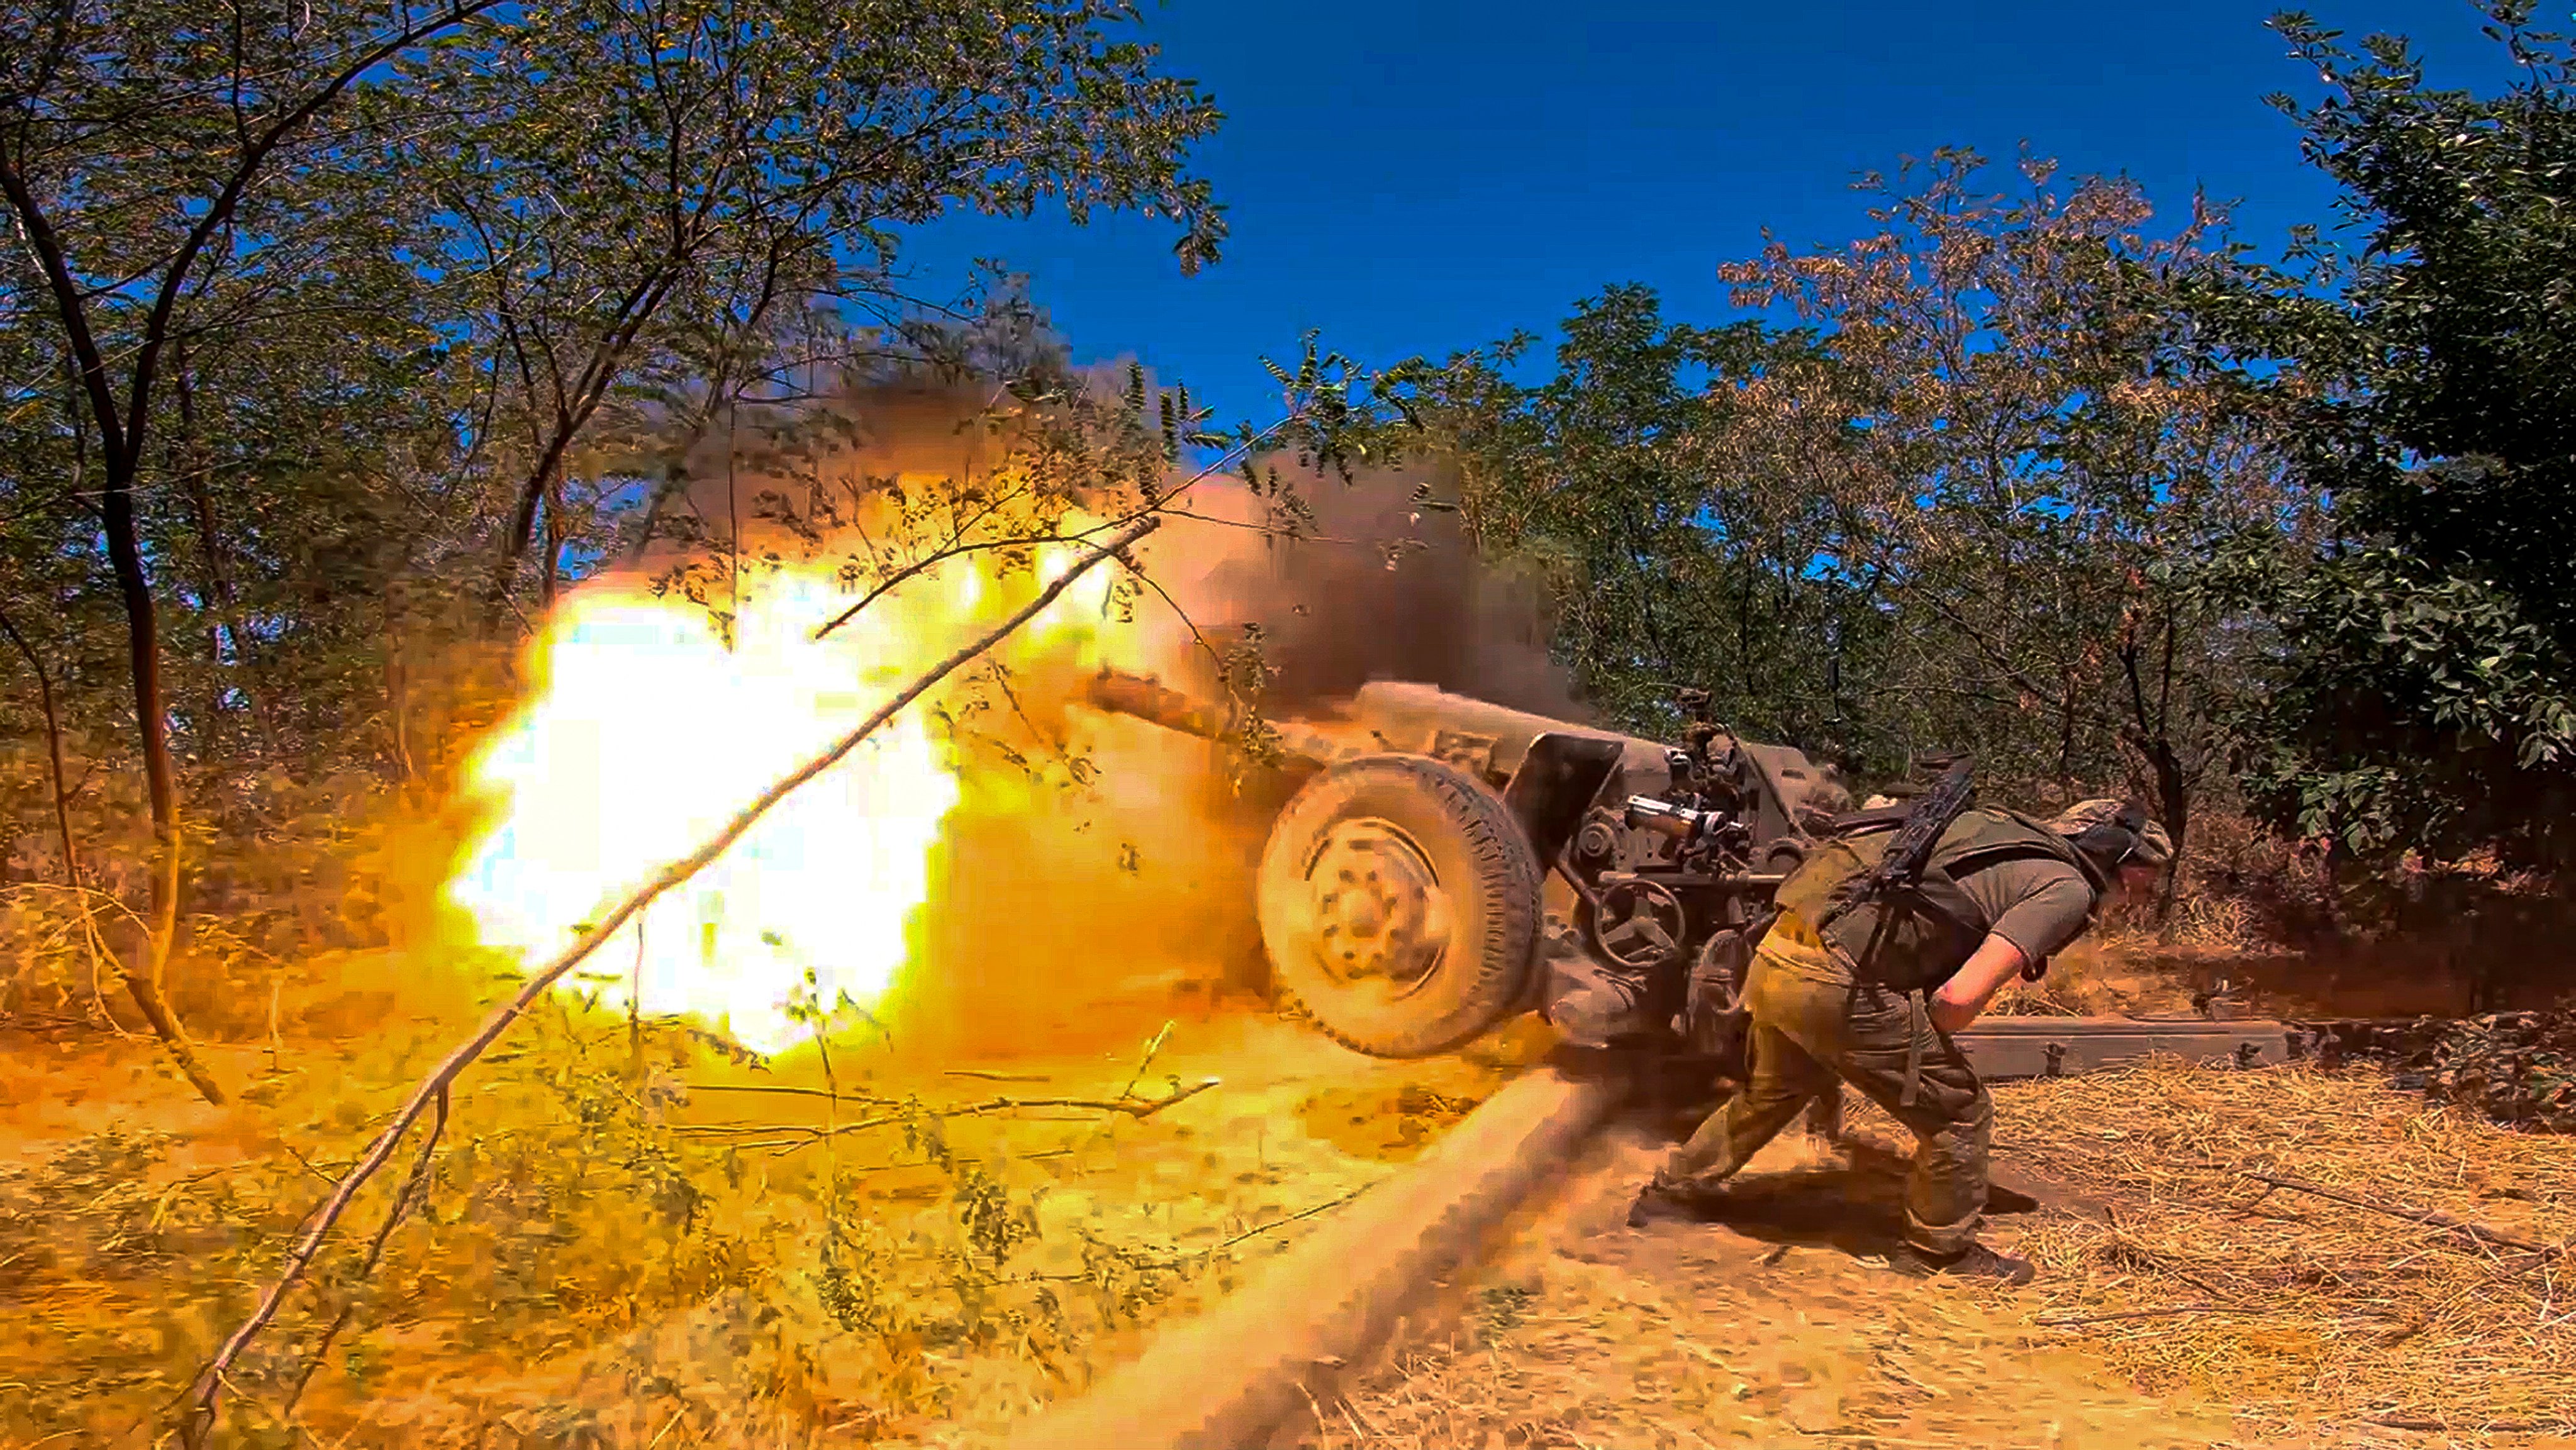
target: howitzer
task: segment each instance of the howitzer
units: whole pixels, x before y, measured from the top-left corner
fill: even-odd
[[[1693,720],[1681,748],[1499,706],[1412,682],[1375,681],[1312,717],[1266,722],[1286,798],[1268,827],[1254,900],[1274,985],[1339,1041],[1377,1056],[1412,1057],[1447,1051],[1532,1008],[1594,1039],[1666,1036],[1687,1028],[1692,980],[1717,981],[1726,999],[1747,955],[1746,930],[1848,795],[1799,750],[1744,741],[1718,725]],[[1214,741],[1235,738],[1225,713],[1147,676],[1104,670],[1087,691],[1092,706]],[[1619,988],[1620,1020],[1571,1023],[1556,1015],[1551,983],[1605,977]]]

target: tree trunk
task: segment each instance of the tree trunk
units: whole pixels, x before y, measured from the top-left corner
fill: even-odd
[[[63,854],[66,882],[80,902],[86,922],[87,906],[80,869],[76,838],[69,812],[69,793],[64,762],[60,722],[49,675],[39,657],[5,612],[0,610],[0,632],[5,632],[26,662],[37,683],[40,708],[46,734],[54,806]]]
[[[140,558],[132,496],[134,459],[110,453],[102,506],[107,543],[127,618],[134,701],[156,843],[146,961],[141,969],[121,963],[128,992],[150,1025],[170,1049],[184,1074],[209,1103],[222,1105],[226,1096],[206,1071],[162,996],[161,984],[176,934],[180,891],[180,831],[166,707],[161,676],[154,599]]]
[[[527,554],[538,543],[537,527],[541,511],[550,512],[560,470],[561,450],[569,439],[559,430],[522,487],[510,528],[504,536],[502,554],[495,562],[489,602],[491,621],[495,626],[509,607],[510,597]],[[540,580],[541,602],[550,602],[550,582]]]
[[[410,705],[407,672],[399,638],[389,629],[386,641],[385,683],[390,741],[398,781],[406,790],[417,781],[420,773],[413,757],[409,728]]]
[[[561,517],[562,485],[559,481],[548,490],[545,502],[544,535],[538,598],[541,609],[550,609],[555,601],[557,582],[565,533]]]
[[[2162,878],[2156,909],[2156,920],[2161,925],[2167,922],[2177,896],[2179,879],[2187,848],[2191,804],[2189,781],[2170,740],[2159,737],[2152,741],[2148,759],[2155,778],[2158,817],[2171,837],[2172,857]]]
[[[70,792],[64,760],[59,712],[48,674],[40,658],[4,611],[0,611],[0,626],[24,658],[37,683],[40,707],[45,729],[54,808],[63,856],[65,882],[80,916],[85,948],[91,955],[94,984],[101,958],[109,954],[95,922],[92,903],[82,875],[77,838],[69,811]]]
[[[2077,708],[2080,691],[2077,682],[2070,678],[2064,682],[2064,692],[2059,703],[2059,718],[2060,750],[2057,775],[2060,793],[2071,802],[2076,797],[2077,789],[2073,760],[2078,720]]]
[[[215,623],[208,628],[211,710],[209,730],[221,715],[224,690],[223,653],[227,646],[240,671],[240,686],[253,729],[268,752],[268,765],[287,765],[276,721],[260,677],[260,666],[231,583],[213,503],[205,480],[208,469],[197,444],[193,379],[184,345],[174,347],[174,396],[179,408],[179,474],[186,487],[205,571],[205,598],[212,603]]]

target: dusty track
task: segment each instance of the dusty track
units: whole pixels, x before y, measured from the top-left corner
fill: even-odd
[[[1853,1167],[1839,1169],[1800,1140],[1775,1143],[1745,1180],[1745,1211],[1728,1224],[1627,1225],[1627,1207],[1662,1146],[1651,1127],[1630,1122],[1606,1136],[1549,1204],[1480,1272],[1458,1282],[1442,1329],[1392,1351],[1337,1402],[1318,1405],[1296,1443],[1311,1450],[1549,1447],[1638,1450],[1719,1445],[2093,1447],[2200,1447],[2227,1443],[2224,1409],[2143,1397],[2030,1327],[2025,1305],[2002,1293],[1900,1278],[1877,1265],[1898,1227],[1892,1166],[1863,1146]],[[2068,1210],[2005,1194],[1991,1237],[2006,1245],[2033,1216]]]
[[[1897,1237],[1899,1163],[1867,1140],[1831,1157],[1792,1136],[1758,1159],[1730,1223],[1628,1226],[1627,1207],[1673,1126],[1638,1105],[1576,1143],[1611,1102],[1542,1069],[1487,1102],[1436,1147],[1201,1319],[1170,1328],[1137,1360],[1011,1440],[1013,1450],[1082,1446],[1518,1447],[1684,1447],[1727,1443],[2176,1447],[2226,1444],[2224,1408],[2157,1401],[2122,1386],[2030,1324],[2026,1305],[1986,1291],[1899,1279],[1878,1262]],[[2101,1209],[2026,1172],[1997,1196],[1999,1242],[2039,1216]],[[1478,1239],[1479,1227],[1517,1208],[1516,1229]],[[1389,1345],[1380,1336],[1402,1314],[1403,1326]]]
[[[1376,1348],[1433,1277],[1476,1251],[1484,1234],[1551,1178],[1628,1091],[1624,1079],[1574,1077],[1542,1068],[1526,1074],[1474,1110],[1432,1152],[1310,1236],[1226,1304],[1167,1331],[1138,1361],[1011,1440],[1012,1450],[1074,1450],[1113,1445],[1130,1450],[1217,1450],[1264,1441],[1273,1429],[1330,1387],[1334,1369]]]
[[[1320,1229],[1220,1307],[1166,1330],[1142,1357],[1014,1437],[1011,1450],[1058,1450],[1105,1445],[1203,1450],[1262,1443],[1285,1422],[1302,1418],[1329,1435],[1324,1399],[1342,1399],[1340,1367],[1378,1349],[1399,1316],[1437,1297],[1438,1276],[1483,1248],[1486,1229],[1519,1208],[1534,1207],[1542,1223],[1517,1246],[1524,1262],[1533,1243],[1552,1240],[1555,1256],[1643,1286],[1683,1285],[1740,1297],[1745,1285],[1798,1283],[1800,1272],[1771,1273],[1802,1241],[1833,1252],[1820,1267],[1838,1275],[1893,1246],[1900,1217],[1891,1193],[1902,1168],[1866,1151],[1842,1172],[1754,1182],[1734,1232],[1698,1226],[1680,1237],[1626,1226],[1627,1199],[1651,1166],[1654,1133],[1642,1120],[1606,1137],[1594,1132],[1630,1094],[1626,1086],[1538,1069],[1484,1103],[1422,1160]],[[1750,1379],[1724,1387],[1732,1412],[1714,1418],[1758,1429],[1780,1414],[1800,1433],[1881,1438],[1907,1428],[1957,1436],[1966,1426],[1916,1423],[1913,1404],[1880,1404],[1867,1393],[1784,1392],[1765,1401]],[[2035,1072],[2042,1039],[2070,1038],[2076,1051],[2050,1050],[2084,1071],[2106,1052],[2113,1058],[2170,1045],[2118,1035],[2128,1024],[2090,1020],[2004,1023],[1971,1053],[2034,1058],[2002,1064],[2007,1071]],[[2206,1444],[2206,1437],[2159,1438],[2158,1411],[2125,1403],[2110,1411],[2088,1401],[2077,1423],[2112,1422],[2117,1445]],[[2223,1059],[2241,1037],[2279,1057],[2278,1024],[2161,1024],[2167,1034],[2205,1027]],[[1817,1290],[1812,1307],[1830,1319],[1904,1286],[1879,1268],[1876,1285]],[[1513,1319],[1533,1289],[1487,1276],[1488,1320]],[[1721,1341],[1779,1341],[1777,1325],[1740,1304]],[[1710,1370],[1728,1372],[1731,1363],[1684,1336],[1671,1339]],[[1652,1326],[1637,1326],[1642,1338],[1614,1350],[1631,1358],[1654,1345]],[[1338,1413],[1365,1442],[1367,1419],[1345,1400]],[[1992,1443],[2014,1443],[2001,1425],[1974,1427]],[[2065,1443],[2063,1415],[2044,1418],[2055,1438],[2036,1443]],[[1700,1432],[1681,1424],[1672,1441],[1687,1445]],[[1640,1294],[1613,1289],[1620,1304],[1639,1303]],[[1566,1177],[1579,1147],[1585,1169]],[[1475,1437],[1416,1443],[1483,1444]],[[1443,1433],[1457,1433],[1453,1403]],[[2026,1211],[2038,1202],[2007,1192]]]
[[[1371,1365],[1342,1398],[1316,1404],[1303,1426],[1303,1450],[1594,1450],[1742,1445],[2297,1447],[2301,1450],[2576,1446],[2554,1364],[2548,1305],[2529,1265],[2495,1265],[2440,1231],[2352,1219],[2349,1204],[2262,1211],[2193,1154],[2210,1114],[2236,1118],[2229,1152],[2295,1151],[2373,1198],[2425,1192],[2455,1153],[2489,1162],[2512,1196],[2475,1208],[2543,1241],[2565,1235],[2560,1145],[2460,1122],[2371,1080],[2312,1071],[2190,1072],[2168,1065],[2127,1075],[2003,1086],[1990,1242],[2031,1252],[2044,1278],[2018,1293],[1898,1278],[1879,1266],[1901,1224],[1901,1131],[1869,1110],[1856,1115],[1854,1148],[1834,1154],[1792,1136],[1772,1146],[1730,1193],[1724,1222],[1627,1225],[1626,1209],[1672,1126],[1638,1119],[1617,1124],[1508,1248],[1453,1290],[1447,1320]],[[2424,1352],[2414,1322],[2456,1306],[2460,1284],[2502,1306]],[[2338,1157],[2335,1136],[2356,1137],[2362,1152]]]

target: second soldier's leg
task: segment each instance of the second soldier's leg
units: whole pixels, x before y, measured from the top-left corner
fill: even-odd
[[[1917,1247],[1934,1254],[1957,1253],[1974,1242],[1987,1195],[1988,1160],[1993,1113],[1990,1096],[1955,1044],[1938,1036],[1928,1023],[1915,1018],[1902,999],[1887,993],[1866,1001],[1851,1015],[1845,1049],[1833,1057],[1837,1073],[1903,1123],[1917,1139],[1917,1151],[1906,1191],[1907,1239]],[[1905,1103],[1909,1053],[1919,1058],[1911,1103]]]

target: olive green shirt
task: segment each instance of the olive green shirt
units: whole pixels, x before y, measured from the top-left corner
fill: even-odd
[[[1966,872],[1957,883],[1990,922],[1992,931],[2012,942],[2030,963],[2044,961],[2071,943],[2087,926],[2096,901],[2091,885],[2076,868],[2059,860],[2027,858],[2009,859]]]

